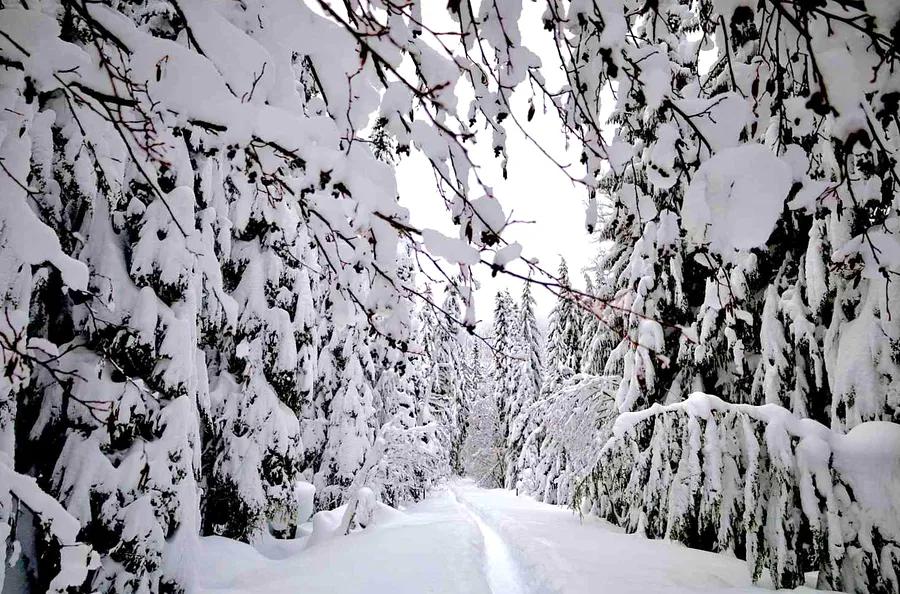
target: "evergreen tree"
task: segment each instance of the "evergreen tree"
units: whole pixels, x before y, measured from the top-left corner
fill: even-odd
[[[547,356],[540,391],[527,410],[527,422],[523,428],[524,439],[521,446],[521,451],[516,453],[523,470],[529,469],[521,487],[547,503],[557,503],[556,479],[565,463],[563,452],[545,447],[545,442],[555,437],[548,430],[547,420],[557,398],[557,393],[563,384],[576,373],[581,359],[580,342],[580,328],[583,318],[572,296],[565,292],[560,294],[550,316],[547,343]],[[564,287],[569,287],[568,269],[565,260],[561,260],[558,272],[558,282]]]
[[[354,478],[391,401],[373,389],[386,368],[387,351],[407,344],[411,327],[408,280],[397,259],[401,239],[409,239],[408,215],[397,203],[396,185],[378,147],[352,139],[384,110],[382,148],[398,151],[421,144],[426,134],[409,113],[423,107],[449,115],[451,92],[432,61],[417,70],[428,96],[381,104],[382,96],[404,99],[380,54],[359,46],[356,34],[300,3],[246,3],[232,7],[199,2],[78,5],[40,1],[4,7],[0,19],[0,128],[16,134],[0,133],[0,290],[3,375],[0,381],[0,464],[16,477],[36,477],[39,490],[79,524],[78,538],[55,532],[39,513],[11,516],[12,491],[0,486],[1,526],[37,543],[25,561],[34,592],[49,591],[56,575],[73,576],[71,564],[80,559],[86,583],[61,586],[104,592],[176,593],[190,590],[199,534],[221,534],[253,541],[268,527],[281,536],[293,533],[297,506],[295,483],[303,478],[321,483],[320,500],[332,506]],[[506,217],[492,198],[455,209],[464,247],[478,251],[495,242]],[[436,168],[465,157],[447,150],[456,137],[428,143]],[[407,30],[408,54],[420,56],[425,43],[412,34],[413,20],[401,17],[390,27]]]
[[[516,401],[518,396],[520,380],[519,350],[520,342],[519,322],[515,304],[508,292],[504,290],[496,294],[491,339],[493,354],[493,386],[495,394],[497,414],[496,447],[499,457],[497,470],[501,485],[505,483],[508,471],[507,465],[513,458],[513,453],[508,451],[508,445],[510,438],[510,428],[518,409]]]
[[[521,334],[519,339],[521,360],[518,365],[520,374],[515,395],[509,402],[507,415],[510,420],[506,446],[507,450],[505,487],[518,489],[523,460],[520,455],[523,450],[530,421],[529,417],[533,405],[538,399],[543,379],[543,349],[541,333],[534,312],[534,299],[531,293],[531,283],[527,281],[524,285],[519,310],[518,328]]]
[[[811,500],[807,466],[793,464],[794,446],[805,438],[764,412],[771,410],[840,439],[840,432],[872,420],[897,420],[896,363],[885,356],[900,327],[888,314],[898,294],[885,254],[896,250],[896,173],[891,170],[900,129],[891,115],[895,98],[886,94],[896,56],[886,31],[898,21],[870,5],[849,7],[830,1],[814,7],[667,2],[650,5],[638,2],[552,6],[546,15],[576,95],[561,109],[584,143],[584,161],[613,208],[600,227],[604,242],[593,309],[618,316],[595,336],[605,373],[621,377],[614,401],[622,415],[615,437],[589,482],[604,516],[653,537],[676,538],[694,546],[746,553],[757,579],[766,568],[778,587],[795,587],[816,563],[827,587],[857,591],[891,591],[876,573],[895,574],[892,545],[881,543],[862,553],[851,537],[859,502],[829,478],[841,473],[837,467],[823,469]],[[616,93],[611,143],[599,133],[605,88]],[[717,393],[725,402],[708,415],[698,408],[701,390]],[[566,461],[548,465],[545,480],[559,486],[567,481]],[[709,71],[700,66],[701,49],[715,49]],[[631,433],[619,434],[628,419],[647,418]],[[841,67],[828,48],[842,47]],[[554,432],[545,427],[541,443],[550,443]],[[594,353],[590,371],[601,370]],[[854,25],[868,19],[869,29]]]
[[[547,358],[542,387],[542,393],[549,393],[565,379],[575,373],[580,372],[580,335],[581,313],[572,295],[563,290],[550,314],[547,344]],[[563,258],[560,264],[557,276],[559,284],[563,287],[570,287],[567,264]]]
[[[420,417],[424,402],[415,400],[420,393],[414,388],[421,383],[418,367],[403,357],[397,357],[396,364],[383,373],[377,390],[383,402],[378,436],[384,443],[382,456],[372,474],[369,486],[373,487],[385,503],[394,506],[406,501],[417,501],[424,498],[434,484],[447,476],[446,461],[448,454],[437,435],[437,427],[427,419]]]
[[[460,307],[458,297],[452,289],[448,288],[445,293],[442,309],[447,314],[443,316],[440,336],[441,340],[435,353],[437,366],[436,383],[444,397],[446,416],[442,418],[440,425],[446,434],[446,448],[449,454],[450,471],[458,476],[463,473],[463,464],[460,457],[462,444],[465,438],[465,426],[467,411],[467,404],[464,389],[465,375],[464,342],[460,337],[460,329],[454,320],[460,318]]]
[[[465,441],[463,445],[463,455],[466,475],[474,478],[479,485],[491,488],[502,487],[505,477],[501,470],[506,452],[505,443],[500,434],[500,401],[494,386],[493,355],[482,345],[473,341],[467,356],[470,372],[470,388],[467,392],[469,413]]]
[[[335,376],[334,392],[326,405],[325,417],[327,425],[321,459],[314,481],[318,508],[331,509],[345,503],[349,495],[348,490],[365,461],[368,450],[375,443],[376,419],[374,405],[374,366],[365,327],[354,320],[350,326],[335,331],[331,348],[334,354]]]

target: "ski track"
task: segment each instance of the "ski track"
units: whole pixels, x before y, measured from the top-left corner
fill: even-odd
[[[536,594],[529,585],[522,568],[504,539],[478,515],[478,513],[458,497],[456,489],[452,489],[453,497],[471,520],[475,523],[481,533],[484,545],[484,571],[492,594]]]

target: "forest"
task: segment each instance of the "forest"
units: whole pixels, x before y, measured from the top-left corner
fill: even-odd
[[[490,524],[495,502],[586,526],[668,543],[707,552],[746,572],[747,587],[802,588],[869,594],[900,592],[900,2],[886,0],[0,0],[0,593],[186,594],[216,592],[211,559],[273,557],[292,555],[299,567],[279,592],[333,592],[345,568],[306,560],[387,538],[386,521],[413,531],[415,510],[469,508],[459,525]],[[583,216],[548,234],[515,216],[525,204],[569,200],[557,194],[509,192],[518,149],[527,145],[575,196]],[[569,269],[572,253],[550,261],[533,254],[576,230],[590,235],[588,267]],[[521,593],[586,592],[532,573],[525,569]],[[496,531],[512,545],[525,524],[511,516]],[[401,192],[401,167],[412,167],[426,182]],[[482,592],[473,583],[446,590],[436,582],[409,592]],[[455,568],[443,548],[429,557],[435,572]],[[613,551],[585,544],[585,558],[602,560]],[[420,225],[422,209],[439,214],[441,225]],[[488,579],[492,594],[519,594]]]

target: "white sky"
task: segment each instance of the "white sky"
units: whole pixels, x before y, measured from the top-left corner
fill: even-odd
[[[486,134],[471,153],[475,162],[482,165],[479,172],[503,206],[504,212],[514,220],[534,222],[511,225],[503,233],[504,239],[521,243],[524,258],[537,258],[543,268],[555,273],[562,255],[567,260],[571,280],[577,287],[583,284],[581,270],[593,260],[597,249],[585,228],[586,191],[576,186],[520,132],[512,121],[507,120],[508,180],[501,179],[500,161],[492,156],[490,135]],[[411,222],[419,228],[432,228],[454,237],[458,234],[435,187],[430,165],[425,157],[413,151],[412,156],[403,158],[397,169],[400,203],[410,210]],[[570,171],[576,178],[584,174],[578,162],[580,151],[576,141],[568,151],[559,121],[552,106],[544,113],[542,103],[536,102],[536,113],[531,123],[526,123],[528,93],[520,91],[512,99],[513,111],[532,136],[544,143],[543,148],[561,163],[572,165]],[[492,279],[489,271],[479,266],[475,271],[482,288],[476,293],[477,319],[484,322],[491,319],[495,292],[507,288],[518,301],[523,283],[504,274]],[[549,34],[539,29],[523,27],[523,37],[527,46],[538,54],[546,66],[556,57]],[[556,297],[537,285],[533,290],[539,319],[547,317]],[[533,3],[525,3],[522,24],[540,25],[540,7]],[[563,79],[560,72],[558,80],[547,79],[552,89]],[[527,270],[521,262],[510,267],[520,272]],[[468,94],[467,90],[457,87],[457,96]],[[460,104],[465,109],[469,98],[463,97]]]

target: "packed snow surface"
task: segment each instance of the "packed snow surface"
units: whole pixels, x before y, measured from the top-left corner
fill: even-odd
[[[687,548],[674,542],[648,540],[638,535],[628,535],[601,520],[580,517],[570,509],[540,503],[506,490],[484,490],[464,480],[399,513],[387,514],[365,530],[311,544],[306,536],[293,541],[270,541],[254,547],[219,537],[204,538],[200,566],[206,569],[200,580],[200,594],[360,594],[420,594],[427,593],[504,594],[689,593],[760,593],[771,591],[753,586],[743,561]]]
[[[395,513],[386,518],[376,518],[372,525],[364,530],[311,543],[307,537],[292,541],[267,541],[256,548],[221,537],[203,538],[199,567],[205,568],[199,580],[199,594],[381,594],[491,594],[482,563],[483,548],[481,535],[475,523],[450,492],[444,491],[402,513]]]

